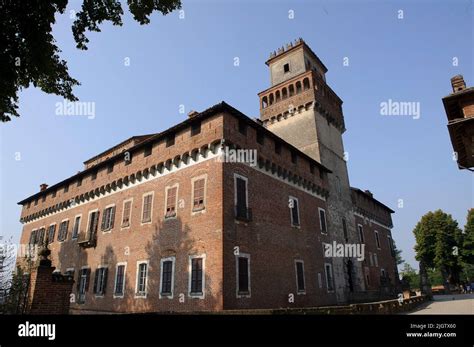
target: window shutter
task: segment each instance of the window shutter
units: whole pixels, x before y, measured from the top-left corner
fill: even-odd
[[[110,227],[111,229],[114,227],[115,211],[115,207],[116,209],[115,205],[114,208],[113,206],[111,210],[110,221]]]
[[[85,292],[88,292],[89,287],[90,277],[91,269],[89,268],[87,269],[86,270],[86,277]]]
[[[69,225],[69,220],[67,220],[65,224],[65,228],[64,233],[62,240],[64,240],[68,237],[67,236]]]
[[[95,271],[95,276],[93,288],[93,293],[96,294],[97,294],[98,285],[99,275],[100,270],[98,267]]]
[[[106,268],[104,269],[103,278],[103,284],[102,289],[103,287],[102,293],[105,294],[106,292],[107,282],[108,268]]]
[[[105,208],[104,213],[102,217],[101,228],[101,230],[105,230],[106,226],[106,221],[107,211]]]
[[[97,211],[96,213],[95,211],[95,215],[92,231],[93,232],[95,233],[97,231],[98,225],[99,215],[99,211]]]

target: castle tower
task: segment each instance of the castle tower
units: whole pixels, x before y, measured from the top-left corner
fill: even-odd
[[[265,127],[330,169],[333,173],[329,175],[330,194],[327,200],[329,210],[327,214],[328,219],[329,239],[340,243],[359,243],[355,225],[347,167],[345,159],[342,135],[345,131],[344,117],[342,111],[342,101],[327,84],[325,75],[327,68],[306,43],[301,38],[271,53],[266,63],[270,69],[271,87],[258,94],[260,99],[260,118]],[[365,290],[361,262],[344,258],[332,258],[336,287],[336,292],[339,303],[350,299],[351,292]]]

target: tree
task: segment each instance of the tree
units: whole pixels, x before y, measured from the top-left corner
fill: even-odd
[[[419,276],[415,269],[412,268],[411,265],[405,262],[402,270],[400,273],[402,277],[402,282],[407,283],[409,284],[410,288],[414,288],[418,287],[419,283]]]
[[[401,256],[402,250],[398,249],[394,240],[392,240],[393,247],[393,251],[395,255],[396,260],[396,264],[398,265],[402,265],[405,261]]]
[[[68,4],[68,0],[35,0],[15,1],[0,1],[0,121],[5,122],[10,121],[12,116],[19,117],[18,108],[18,95],[19,91],[32,85],[39,88],[45,93],[59,95],[70,101],[79,100],[73,93],[73,87],[81,83],[69,75],[67,63],[58,56],[61,51],[55,43],[52,30],[56,15],[63,14]],[[100,24],[104,21],[110,21],[114,25],[122,26],[122,19],[123,11],[121,3],[117,0],[83,0],[81,9],[77,14],[71,30],[78,48],[85,50],[89,41],[86,35],[86,31],[100,32]],[[176,9],[181,8],[181,0],[127,0],[128,6],[134,19],[143,25],[150,23],[150,16],[155,10],[165,15]]]
[[[456,221],[449,215],[440,210],[426,213],[417,224],[414,230],[416,241],[415,249],[416,253],[416,259],[424,264],[428,268],[435,268],[442,272],[443,282],[446,285],[448,281],[453,284],[459,283],[459,275],[462,268],[461,261],[459,254],[462,247],[462,234]]]
[[[467,264],[474,265],[474,207],[468,211],[467,220],[464,231],[462,253],[461,252],[463,262]]]

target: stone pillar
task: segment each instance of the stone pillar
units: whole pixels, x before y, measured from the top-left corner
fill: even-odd
[[[47,257],[51,252],[45,249],[39,254],[44,258],[40,260],[39,266],[31,271],[30,278],[30,283],[28,291],[28,306],[27,313],[32,315],[39,314],[53,315],[56,314],[69,314],[70,298],[74,282],[73,278],[69,276],[65,276],[58,273],[53,273],[55,268],[51,266],[51,262]]]

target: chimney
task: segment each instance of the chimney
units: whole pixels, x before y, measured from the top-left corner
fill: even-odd
[[[188,114],[188,118],[192,118],[199,114],[200,113],[194,110],[191,110]]]
[[[464,90],[466,87],[466,85],[462,75],[457,75],[451,78],[451,82],[453,90],[454,93]]]
[[[44,183],[40,185],[40,191],[43,191],[47,189],[48,185],[49,184]]]
[[[371,197],[373,198],[373,193],[369,190],[365,190],[365,193]]]

